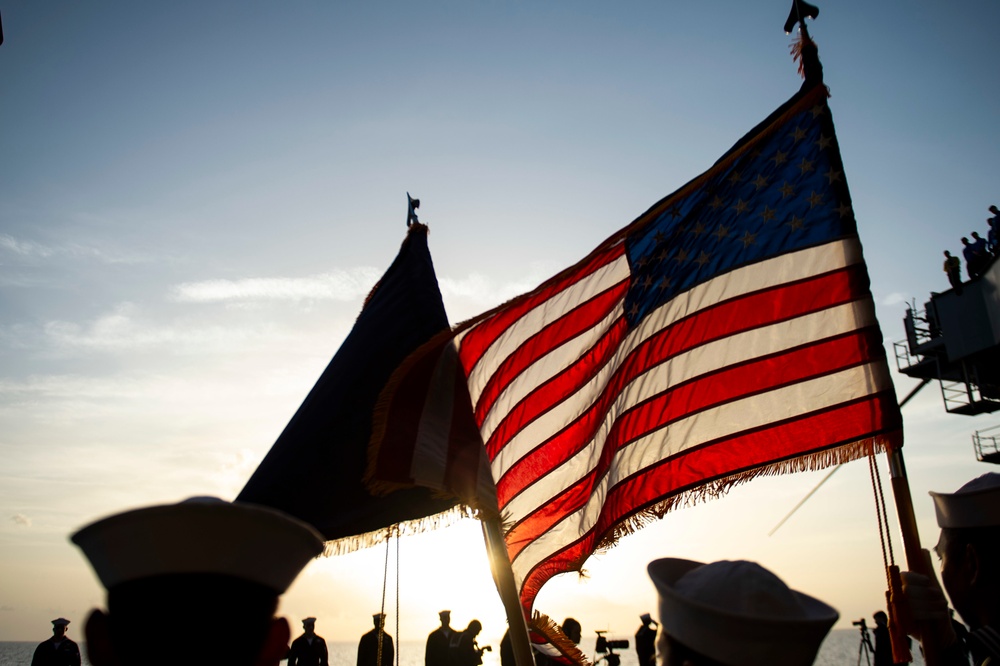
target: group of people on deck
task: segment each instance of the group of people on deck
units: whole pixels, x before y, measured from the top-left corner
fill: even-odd
[[[93,666],[174,666],[178,664],[250,666],[275,665],[286,658],[291,666],[327,665],[326,642],[315,633],[315,618],[303,620],[304,633],[289,646],[290,632],[287,620],[275,616],[278,600],[306,564],[323,551],[323,538],[309,525],[273,509],[206,498],[194,498],[185,502],[130,511],[95,522],[72,535],[107,590],[106,608],[93,610],[85,623],[88,656]],[[746,561],[697,562],[673,557],[653,561],[646,568],[659,597],[655,658],[648,650],[640,666],[689,666],[804,666],[811,664],[839,612],[819,599],[789,588],[778,576],[757,563]],[[938,665],[968,665],[967,649],[975,666],[1000,665],[1000,474],[990,473],[974,479],[952,493],[931,493],[941,533],[935,549],[940,559],[941,587],[935,577],[903,572],[903,617],[890,619],[935,652]],[[477,666],[484,650],[475,642],[482,625],[474,619],[462,633],[450,628],[450,611],[440,612],[441,626],[427,638],[426,666]],[[65,634],[68,619],[53,619],[53,637],[37,646],[32,666],[79,666],[80,650]],[[360,640],[357,666],[389,666],[394,662],[392,640],[384,631],[385,615],[374,615],[375,628]],[[960,640],[945,594],[969,629],[966,640]],[[149,628],[155,627],[159,640],[151,641]],[[646,630],[656,621],[643,618]]]
[[[994,257],[1000,253],[1000,209],[995,205],[991,205],[988,209],[991,215],[987,220],[988,227],[987,238],[983,239],[977,231],[971,232],[972,241],[967,237],[962,237],[963,254],[969,279],[978,278],[991,262]],[[962,290],[961,261],[945,249],[944,254],[945,258],[943,267],[951,285],[960,294]]]

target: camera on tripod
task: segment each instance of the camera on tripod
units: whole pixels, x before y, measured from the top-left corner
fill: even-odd
[[[597,652],[603,655],[594,662],[595,666],[602,661],[606,662],[608,666],[620,666],[621,660],[621,656],[615,653],[613,649],[627,649],[630,642],[626,639],[608,639],[603,635],[607,632],[602,630],[596,630],[597,638],[595,648]]]
[[[867,665],[871,666],[871,660],[874,655],[874,650],[866,623],[865,619],[862,618],[857,621],[852,622],[852,625],[858,627],[860,632],[860,640],[857,665],[861,666],[863,656]]]

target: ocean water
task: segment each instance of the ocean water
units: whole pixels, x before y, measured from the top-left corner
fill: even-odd
[[[860,632],[856,629],[833,630],[823,644],[816,661],[816,666],[859,666]],[[37,642],[0,642],[0,666],[29,666]],[[331,666],[355,666],[357,645],[353,642],[332,642],[328,642]],[[424,641],[405,641],[400,645],[399,666],[423,666]],[[634,649],[620,651],[622,666],[639,666]],[[484,666],[499,666],[498,642],[491,652],[484,653]],[[592,660],[601,656],[594,653],[592,641],[585,640],[583,646]],[[924,662],[914,643],[914,666],[923,666]],[[80,647],[84,654],[83,665],[89,666],[90,662],[86,658],[85,644]],[[860,666],[867,666],[868,662],[861,655]]]

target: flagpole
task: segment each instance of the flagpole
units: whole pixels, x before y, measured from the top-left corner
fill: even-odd
[[[534,662],[526,622],[509,557],[503,537],[499,516],[494,515],[480,519],[494,580],[506,612],[516,666],[533,666]]]
[[[887,451],[892,489],[908,570],[928,577],[936,583],[937,579],[928,551],[922,548],[916,522],[910,490],[901,448],[897,448]],[[925,662],[929,666],[937,666],[942,663],[943,646],[939,644],[928,621],[921,632],[921,641]]]

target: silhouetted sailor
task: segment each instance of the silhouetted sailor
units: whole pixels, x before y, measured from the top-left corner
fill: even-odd
[[[322,537],[311,526],[274,509],[201,497],[171,505],[155,506],[113,515],[81,529],[71,538],[83,551],[107,592],[107,611],[94,609],[86,623],[87,655],[94,666],[260,665],[277,663],[287,655],[290,632],[286,619],[274,617],[278,599],[308,562],[323,551]]]
[[[951,255],[949,251],[945,249],[944,254],[945,258],[943,268],[952,287],[960,294],[962,289],[962,282],[960,274],[961,263],[958,257]]]
[[[452,666],[452,653],[458,644],[459,634],[450,625],[450,610],[441,610],[439,614],[440,626],[428,635],[425,648],[425,666]]]
[[[991,255],[988,249],[986,241],[977,232],[973,231],[971,235],[973,239],[970,245],[972,248],[972,254],[974,261],[973,272],[978,276],[982,274],[991,259]]]
[[[361,637],[358,648],[357,666],[392,666],[394,661],[394,647],[392,637],[384,631],[385,614],[378,613],[373,615],[373,629]],[[381,642],[381,662],[379,658],[379,646]]]
[[[988,241],[990,252],[996,252],[997,244],[1000,243],[1000,210],[995,205],[991,205],[988,210],[993,214],[987,221],[990,230],[988,233]]]
[[[961,241],[963,245],[963,256],[966,263],[967,273],[970,278],[978,277],[980,268],[983,262],[982,255],[984,248],[980,248],[975,244],[970,242],[967,237],[962,237]]]
[[[728,666],[806,666],[813,663],[821,643],[838,617],[837,611],[819,600],[788,588],[777,576],[755,563],[744,561],[722,561],[709,564],[680,559],[668,558],[652,561],[647,568],[659,595],[659,631],[657,649],[662,666],[721,664]]]
[[[462,633],[459,640],[459,643],[454,655],[454,666],[477,666],[482,663],[482,652],[492,649],[488,646],[481,648],[478,645],[477,638],[482,629],[482,625],[477,619],[473,619]]]
[[[31,666],[81,666],[81,656],[77,644],[66,636],[66,628],[70,621],[62,617],[52,620],[52,636],[38,645],[34,651]]]
[[[561,626],[562,633],[575,643],[578,645],[582,638],[582,627],[579,621],[571,617],[567,617]]]
[[[640,616],[642,624],[635,634],[635,645],[639,666],[655,666],[655,651],[656,629],[657,624],[651,617],[650,613],[645,613]]]
[[[935,549],[940,559],[941,580],[954,608],[969,627],[967,643],[975,665],[1000,663],[1000,538],[1000,473],[987,473],[965,484],[954,493],[931,493],[941,534]],[[907,628],[911,634],[944,650],[939,663],[950,666],[966,663],[963,646],[955,632],[944,596],[936,580],[910,572],[903,572],[903,589],[912,619],[925,624]]]
[[[989,247],[987,241],[981,237],[977,231],[972,231],[971,235],[973,239],[972,243],[977,249],[981,257],[988,259],[990,255]]]
[[[328,666],[328,651],[325,639],[315,633],[315,625],[316,619],[312,617],[303,619],[302,624],[304,633],[292,642],[288,655],[288,666]]]

